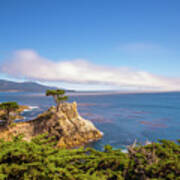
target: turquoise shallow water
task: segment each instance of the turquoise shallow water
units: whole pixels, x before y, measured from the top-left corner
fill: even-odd
[[[132,144],[136,138],[138,142],[143,143],[147,140],[152,141],[156,141],[159,139],[166,139],[175,140],[180,139],[180,93],[158,93],[156,94],[122,94],[106,95],[70,96],[69,102],[76,101],[78,102],[78,110],[81,115],[85,118],[90,120],[104,133],[104,137],[100,140],[96,142],[90,144],[90,146],[102,150],[105,144],[109,144],[116,148],[122,148],[127,145]],[[0,93],[0,102],[7,101],[16,101],[20,104],[33,106],[35,108],[31,111],[27,111],[22,114],[27,118],[24,120],[29,120],[34,118],[40,113],[47,109],[49,106],[54,104],[52,97],[47,97],[41,94],[29,93]]]

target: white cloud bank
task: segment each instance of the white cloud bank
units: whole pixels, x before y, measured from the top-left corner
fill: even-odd
[[[53,61],[40,56],[36,52],[32,50],[19,50],[21,51],[16,51],[10,59],[0,67],[0,72],[7,74],[14,77],[20,78],[24,78],[42,81],[49,81],[62,82],[82,84],[105,85],[115,87],[115,89],[130,88],[138,90],[159,91],[169,91],[180,90],[180,78],[171,78],[154,75],[150,73],[143,71],[136,71],[129,68],[119,67],[116,68],[114,67],[101,66],[93,64],[85,60],[78,59],[69,61]]]

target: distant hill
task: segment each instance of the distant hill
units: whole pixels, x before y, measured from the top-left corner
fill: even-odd
[[[48,89],[57,89],[57,87],[52,87],[43,85],[33,82],[16,82],[4,80],[0,80],[0,92],[44,92]],[[72,90],[65,90],[68,92],[75,92]]]

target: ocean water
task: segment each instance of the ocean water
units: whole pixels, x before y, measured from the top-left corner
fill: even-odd
[[[91,120],[96,126],[99,129],[105,134],[102,139],[88,145],[97,149],[102,150],[105,144],[109,144],[116,148],[124,148],[128,145],[133,143],[135,139],[140,143],[144,144],[146,140],[151,141],[156,141],[159,139],[165,139],[174,140],[180,139],[180,93],[159,93],[155,94],[122,94],[100,95],[80,95],[70,96],[68,101],[71,102],[76,101],[78,104],[78,110],[81,115],[85,118]],[[22,113],[25,117],[25,121],[35,118],[39,113],[41,113],[49,107],[54,104],[52,97],[47,97],[42,94],[30,93],[0,93],[0,102],[7,101],[17,101],[19,104],[32,106],[31,111],[26,111]]]

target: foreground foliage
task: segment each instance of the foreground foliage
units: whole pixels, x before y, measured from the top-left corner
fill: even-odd
[[[0,180],[49,180],[117,180],[142,180],[151,179],[155,180],[172,179],[180,179],[180,145],[173,142],[164,140],[159,143],[154,143],[146,146],[130,147],[129,149],[129,153],[124,153],[119,150],[113,150],[111,146],[106,146],[102,153],[91,148],[86,149],[82,148],[69,150],[65,149],[59,149],[55,148],[55,144],[52,139],[46,139],[46,135],[42,135],[35,138],[30,142],[22,141],[22,136],[14,137],[11,142],[0,140]]]

